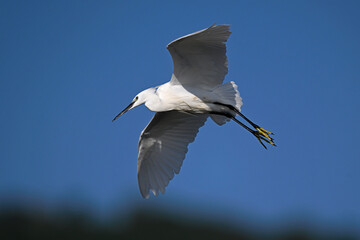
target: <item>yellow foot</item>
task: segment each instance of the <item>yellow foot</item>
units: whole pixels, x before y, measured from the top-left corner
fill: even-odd
[[[258,130],[258,131],[261,135],[265,137],[269,140],[271,141],[274,139],[270,137],[269,134],[273,135],[273,133],[264,129],[260,127],[257,127],[256,130]]]
[[[257,132],[256,130],[255,135],[256,137],[262,145],[266,148],[266,147],[261,140],[263,140],[268,143],[274,146],[276,146],[276,145],[273,141],[274,139],[269,136],[269,134],[274,135],[273,133],[264,129],[260,127],[256,127]]]

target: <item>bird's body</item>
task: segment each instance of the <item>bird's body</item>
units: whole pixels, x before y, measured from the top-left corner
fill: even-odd
[[[234,82],[222,83],[227,72],[226,42],[230,34],[228,25],[211,26],[211,27],[183,37],[171,42],[167,47],[172,56],[174,63],[174,71],[170,81],[162,85],[144,90],[135,97],[129,106],[116,116],[113,121],[130,109],[143,104],[150,110],[157,113],[141,134],[139,142],[138,168],[138,179],[140,191],[143,197],[149,197],[150,189],[156,197],[160,190],[163,194],[169,182],[180,169],[186,153],[188,144],[194,141],[199,129],[205,122],[209,116],[220,126],[232,119],[256,136],[262,145],[266,148],[262,141],[275,145],[269,134],[272,134],[253,123],[241,113],[242,100]],[[235,118],[238,114],[257,130],[252,130]]]
[[[208,90],[192,88],[185,89],[182,85],[174,85],[170,82],[169,82],[154,88],[148,89],[143,92],[146,96],[146,100],[145,105],[148,109],[154,112],[160,112],[171,111],[173,110],[199,114],[204,113],[208,113],[212,111],[216,111],[217,112],[222,111],[223,107],[212,103],[221,102],[223,99],[217,94],[216,90]]]

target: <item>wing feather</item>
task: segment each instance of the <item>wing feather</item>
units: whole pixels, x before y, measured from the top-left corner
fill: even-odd
[[[191,115],[176,111],[170,111],[168,112],[160,112],[156,113],[151,121],[141,134],[139,144],[138,167],[137,165],[139,189],[144,198],[149,198],[149,193],[151,190],[156,197],[160,190],[160,192],[164,193],[166,187],[175,174],[179,173],[182,163],[188,150],[188,144],[194,141],[200,127],[203,126],[208,116],[207,114],[203,114]]]
[[[167,47],[173,59],[174,69],[172,77],[170,82],[173,84],[181,84],[186,88],[187,85],[205,89],[211,89],[222,83],[228,71],[228,68],[225,44],[231,33],[229,25],[220,25],[216,26],[215,24],[208,28],[180,38],[170,43]]]

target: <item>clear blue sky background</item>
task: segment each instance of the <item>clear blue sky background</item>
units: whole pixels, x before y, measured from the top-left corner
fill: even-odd
[[[12,196],[20,196],[49,205],[56,205],[65,200],[83,202],[100,212],[110,212],[116,207],[124,210],[130,206],[154,206],[188,212],[199,212],[232,220],[244,215],[257,221],[277,222],[292,216],[304,216],[329,226],[360,227],[360,151],[358,138],[360,133],[360,22],[358,1],[0,1],[0,8],[0,195],[2,200]],[[135,108],[112,124],[111,119],[127,105],[137,93],[146,88],[169,81],[172,71],[172,60],[165,47],[171,40],[215,24],[231,24],[232,34],[228,42],[229,73],[225,81],[233,80],[237,83],[244,102],[243,112],[260,125],[276,133],[277,148],[263,149],[256,139],[233,122],[220,127],[209,121],[201,129],[195,142],[191,144],[180,174],[173,179],[164,195],[144,201],[138,191],[136,172],[137,148],[138,137],[153,115],[146,107]]]

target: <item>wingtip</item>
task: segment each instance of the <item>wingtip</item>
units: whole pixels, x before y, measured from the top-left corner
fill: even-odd
[[[225,27],[226,27],[230,28],[231,24],[222,24],[218,25],[215,23],[214,23],[208,28],[218,27],[222,27],[220,26]]]
[[[159,195],[159,191],[153,189],[149,189],[151,190],[147,190],[149,191],[145,193],[141,192],[140,192],[142,197],[145,199],[149,199],[150,197],[150,191],[152,192],[155,197],[157,197]],[[165,192],[165,188],[161,188],[160,191],[163,195]]]
[[[216,23],[215,23],[208,28],[209,29],[217,28],[217,30],[221,30],[227,32],[228,32],[229,37],[230,36],[232,32],[230,30],[231,25],[229,24],[224,24],[216,25]]]
[[[152,189],[151,190],[152,192],[155,197],[159,196],[158,195],[158,190]]]
[[[148,192],[147,194],[143,195],[145,194],[141,194],[144,199],[149,199],[150,195]]]
[[[141,196],[145,199],[149,199],[150,196],[149,189],[147,189],[145,190],[140,188],[140,192]]]

